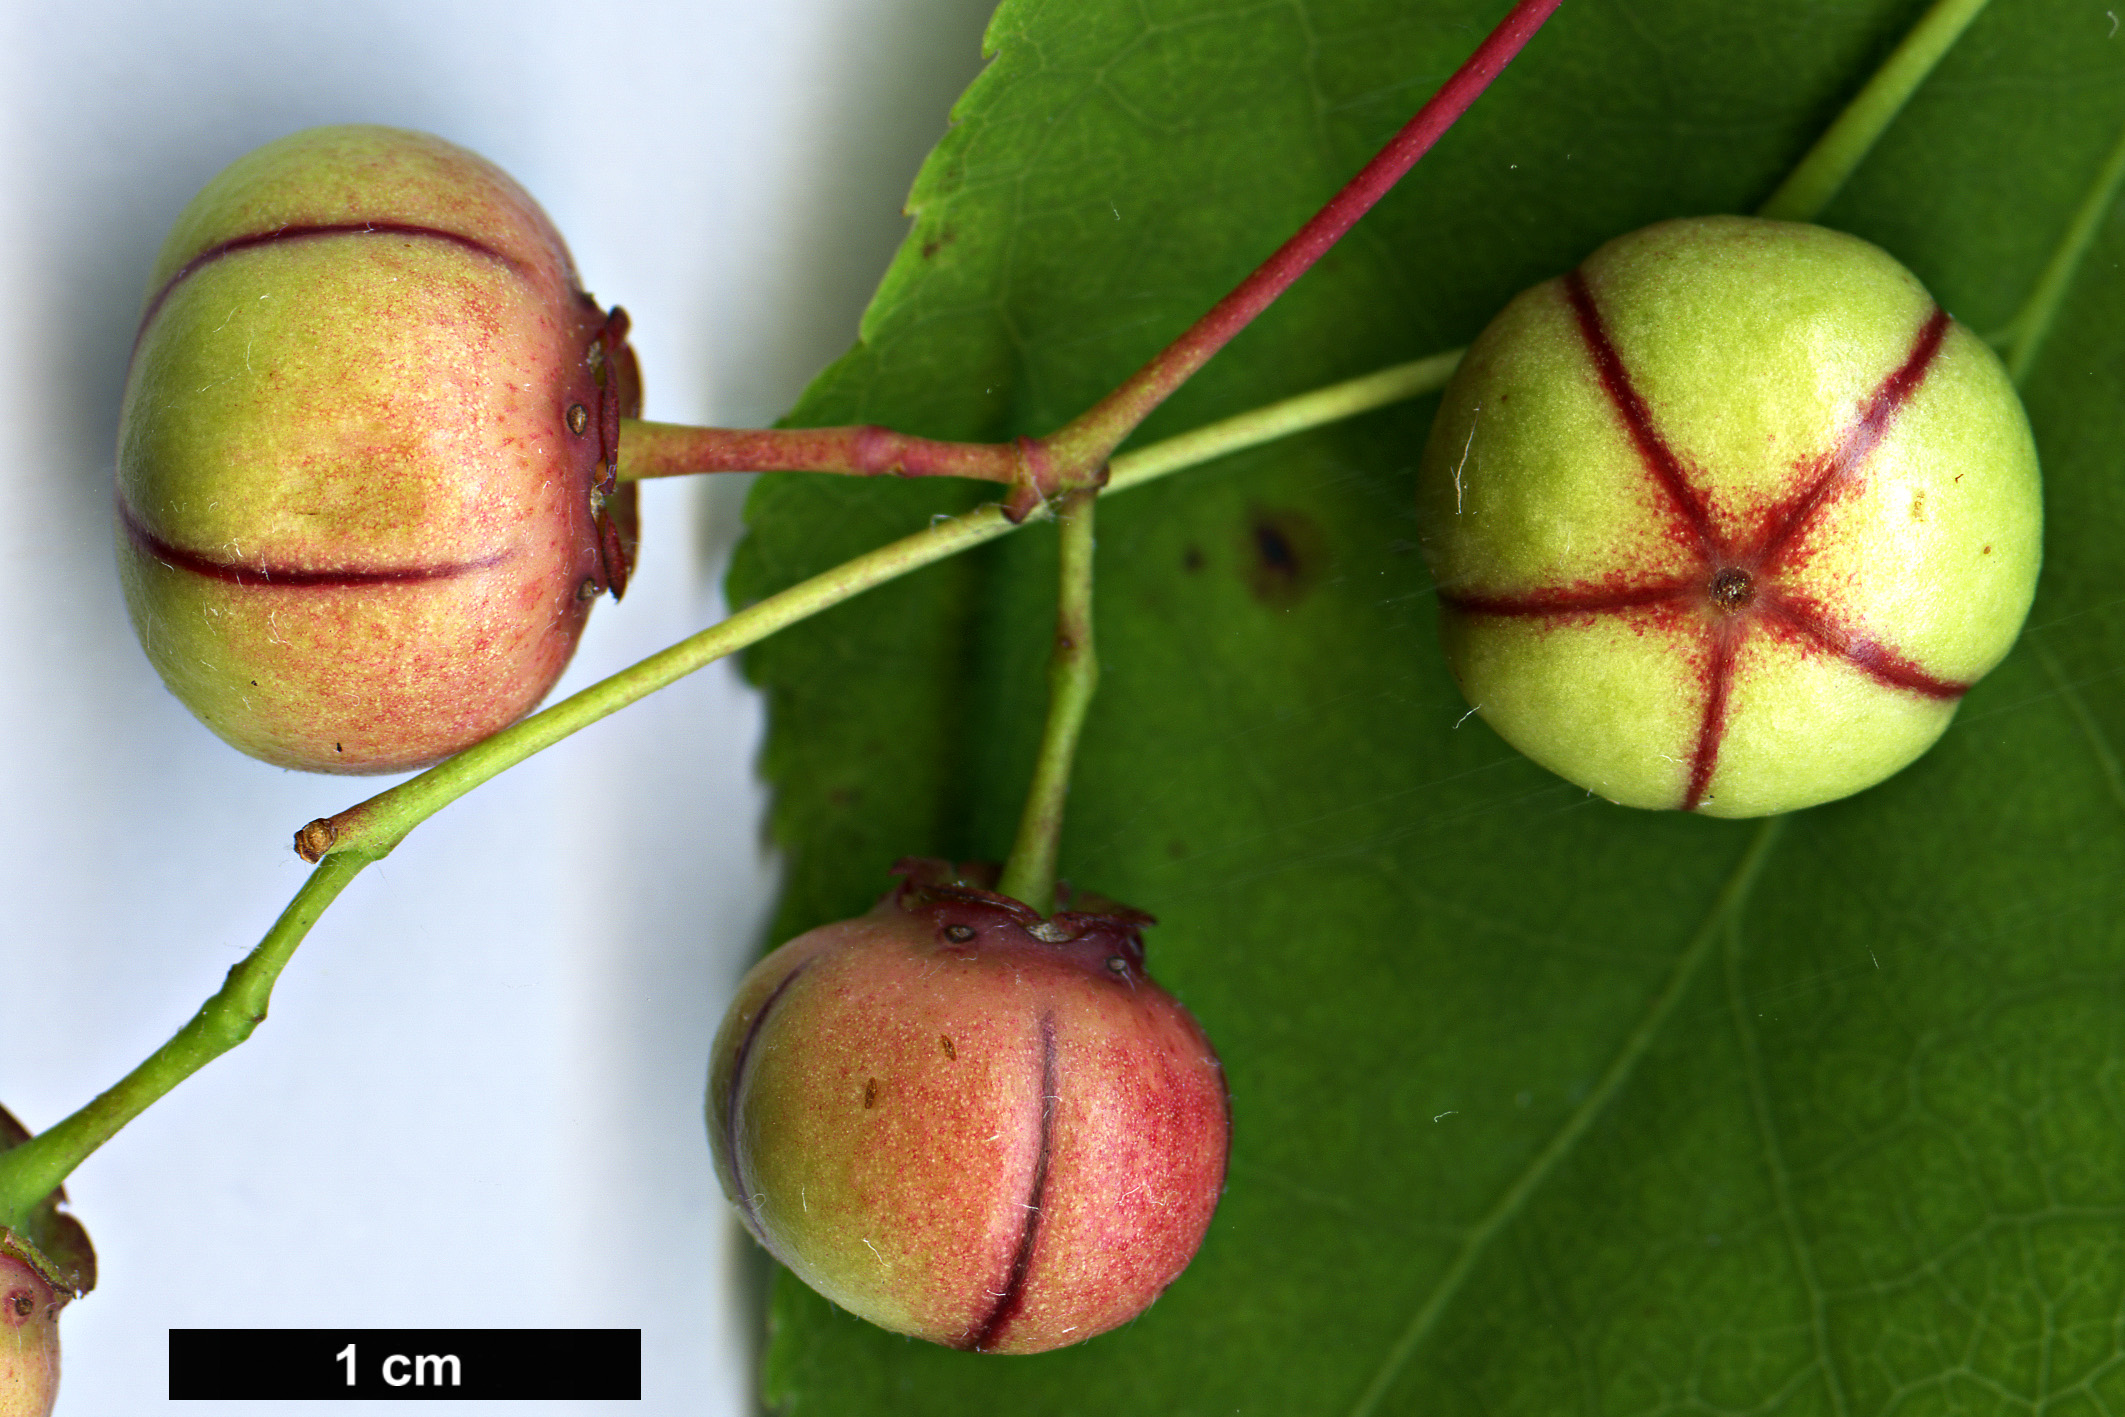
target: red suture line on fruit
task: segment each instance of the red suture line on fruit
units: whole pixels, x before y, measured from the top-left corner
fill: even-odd
[[[118,517],[132,542],[145,554],[167,566],[243,586],[348,588],[373,585],[412,584],[449,579],[496,567],[507,561],[513,553],[504,551],[473,561],[430,567],[399,567],[370,570],[308,570],[223,562],[174,546],[148,530],[121,497],[117,506]]]
[[[354,223],[330,225],[293,225],[266,232],[250,234],[212,246],[192,257],[151,297],[136,331],[135,345],[174,288],[204,267],[240,251],[284,242],[353,235],[399,235],[446,241],[498,262],[515,271],[523,271],[519,262],[503,253],[469,237],[449,231],[412,224],[388,223]]]
[[[1680,463],[1655,426],[1652,416],[1607,332],[1581,272],[1575,269],[1564,278],[1564,288],[1604,389],[1623,420],[1647,468],[1688,523],[1708,555],[1717,543],[1714,529],[1704,501],[1689,483]]]
[[[1885,685],[1908,690],[1936,700],[1955,700],[1967,693],[1971,685],[1936,677],[1887,645],[1848,631],[1807,605],[1782,595],[1765,596],[1760,613],[1782,626],[1816,642],[1820,646]]]
[[[1789,510],[1769,534],[1755,560],[1768,565],[1792,544],[1840,485],[1850,478],[1880,443],[1899,412],[1919,388],[1940,349],[1951,319],[1945,311],[1936,308],[1917,336],[1905,361],[1879,385],[1856,420],[1846,429],[1830,452],[1819,461],[1816,479],[1791,503]]]
[[[1466,594],[1442,590],[1439,597],[1444,605],[1461,612],[1513,617],[1536,617],[1602,613],[1677,602],[1699,589],[1697,580],[1689,579],[1630,589],[1540,589],[1516,595]]]
[[[1704,801],[1717,765],[1719,749],[1728,720],[1734,664],[1744,632],[1743,626],[1730,622],[1713,629],[1711,633],[1712,658],[1707,698],[1682,809],[1694,812]]]
[[[1041,1021],[1042,1065],[1042,1104],[1039,1144],[1023,1228],[1002,1295],[968,1343],[974,1351],[986,1351],[1023,1306],[1027,1281],[1042,1219],[1045,1191],[1052,1158],[1054,1132],[1059,1106],[1059,1073],[1053,1014],[1045,1015]]]
[[[730,1160],[736,1202],[750,1231],[759,1237],[761,1229],[750,1188],[743,1173],[741,1152],[738,1142],[738,1101],[751,1051],[769,1014],[793,982],[809,968],[812,960],[805,960],[783,977],[762,1003],[747,1027],[746,1033],[734,1055],[724,1107],[724,1146]]]

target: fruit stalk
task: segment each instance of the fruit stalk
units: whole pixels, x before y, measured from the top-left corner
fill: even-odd
[[[1555,11],[1562,0],[1519,0],[1475,52],[1387,144],[1293,236],[1194,324],[1093,407],[1046,437],[1003,444],[959,443],[913,437],[874,427],[791,430],[739,430],[628,422],[621,437],[623,479],[728,471],[816,471],[853,475],[958,476],[1009,484],[1013,489],[1004,511],[1018,522],[1048,499],[1076,489],[1101,485],[1112,452],[1159,406],[1320,259],[1415,165],[1490,85]]]
[[[1030,438],[1007,444],[962,443],[911,436],[875,425],[840,427],[753,430],[689,426],[625,418],[621,424],[621,480],[635,480],[713,472],[756,471],[803,471],[908,477],[949,476],[1008,484],[1036,476],[1040,449]]]
[[[997,888],[1045,915],[1053,913],[1059,838],[1076,748],[1099,675],[1092,616],[1095,490],[1086,489],[1067,494],[1059,513],[1059,596],[1054,648],[1049,671],[1050,705],[1034,773],[1012,850]]]
[[[878,548],[773,595],[505,730],[427,771],[332,817],[312,821],[297,835],[297,852],[313,863],[331,851],[359,849],[380,857],[436,812],[494,776],[595,722],[715,661],[879,585],[1014,531],[1018,524],[992,503]],[[1397,365],[1256,409],[1120,456],[1113,461],[1105,496],[1136,487],[1213,459],[1439,390],[1452,375],[1459,351]],[[1029,519],[1044,520],[1052,511],[1042,509]]]
[[[1756,214],[1774,220],[1812,221],[1844,185],[1912,95],[1989,0],[1937,0]]]
[[[2020,387],[2072,281],[2125,182],[2125,127],[2121,131],[2072,221],[2027,299],[2003,331],[1989,338],[2004,360],[2011,380]]]
[[[1331,249],[1419,160],[1491,84],[1554,12],[1561,0],[1520,0],[1470,57],[1388,143],[1301,229],[1197,322],[1105,398],[1046,440],[1059,466],[1098,465],[1167,398]]]
[[[257,948],[230,970],[222,988],[171,1038],[112,1087],[56,1125],[0,1153],[0,1228],[20,1228],[33,1210],[58,1187],[76,1166],[143,1110],[205,1064],[245,1040],[265,1016],[273,984],[307,932],[336,896],[374,857],[349,853],[335,856],[312,872]]]

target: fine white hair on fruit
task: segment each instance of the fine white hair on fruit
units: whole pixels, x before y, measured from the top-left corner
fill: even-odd
[[[1464,488],[1463,473],[1473,445],[1473,440],[1480,422],[1481,406],[1479,403],[1475,408],[1466,442],[1460,459],[1455,468],[1453,478],[1455,493],[1455,511],[1458,516],[1463,512],[1463,500]]]

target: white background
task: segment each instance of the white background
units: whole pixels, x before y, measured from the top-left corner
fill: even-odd
[[[300,884],[290,832],[383,784],[286,773],[239,757],[168,696],[134,644],[111,569],[110,477],[116,413],[146,270],[167,226],[196,187],[248,148],[306,125],[364,120],[428,129],[493,158],[537,195],[568,237],[589,288],[633,313],[652,418],[747,423],[771,421],[854,336],[858,314],[905,228],[900,203],[952,100],[976,71],[988,0],[640,0],[610,4],[79,0],[65,7],[7,0],[0,94],[0,471],[6,490],[0,663],[0,1099],[35,1130],[51,1125],[119,1076],[187,1019]],[[257,1034],[134,1122],[68,1183],[103,1260],[101,1288],[67,1312],[61,1417],[164,1411],[165,1330],[182,1326],[617,1326],[643,1329],[645,1402],[612,1411],[721,1414],[750,1410],[762,1272],[715,1187],[699,1114],[707,1047],[737,972],[758,948],[775,872],[761,841],[758,703],[722,665],[580,736],[449,809],[351,887],[294,959]],[[711,622],[742,488],[652,486],[641,566],[626,603],[599,607],[562,693]]]

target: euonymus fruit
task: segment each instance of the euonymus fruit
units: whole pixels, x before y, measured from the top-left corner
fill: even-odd
[[[0,1244],[0,1417],[48,1417],[56,1400],[60,1373],[58,1313],[71,1294],[58,1289],[23,1257]]]
[[[154,267],[124,396],[118,455],[118,548],[125,593],[141,643],[173,692],[222,738],[267,762],[320,771],[387,772],[426,765],[507,725],[538,703],[567,664],[596,594],[622,591],[633,547],[633,489],[613,485],[619,420],[638,411],[638,380],[621,313],[602,311],[581,289],[562,239],[528,194],[486,161],[431,136],[373,126],[299,132],[247,155],[215,178],[181,214]]]
[[[750,1231],[778,1259],[825,1296],[883,1327],[959,1348],[1022,1354],[1080,1342],[1137,1316],[1188,1265],[1223,1191],[1229,1122],[1223,1070],[1195,1019],[1144,972],[1140,913],[1103,908],[1040,914],[937,862],[907,862],[907,880],[866,916],[813,930],[781,946],[747,974],[716,1039],[708,1100],[709,1131],[720,1178]]]
[[[1944,732],[1964,692],[2008,652],[2032,600],[2041,550],[2040,479],[2019,397],[1991,349],[1942,311],[1910,272],[1870,243],[1816,226],[1720,216],[1663,223],[1607,243],[1574,272],[1520,294],[1475,341],[1445,395],[1420,467],[1421,541],[1440,590],[1442,638],[1466,698],[1509,743],[1564,777],[1618,803],[1737,817],[1776,813],[1842,797],[1878,782],[1917,758]]]

